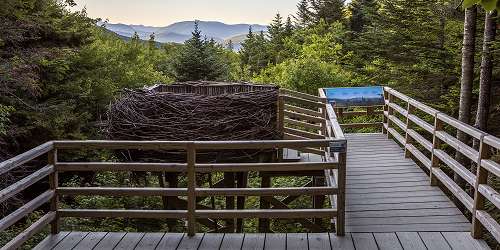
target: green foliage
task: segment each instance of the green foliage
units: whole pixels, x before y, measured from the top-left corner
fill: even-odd
[[[351,14],[349,22],[350,28],[351,31],[356,34],[363,32],[364,27],[371,24],[370,19],[369,12],[376,9],[376,1],[372,0],[353,0],[349,5],[349,10]]]
[[[85,12],[69,12],[66,7],[71,4],[55,0],[21,1],[10,0],[1,3],[12,11],[0,14],[0,25],[3,31],[0,35],[3,45],[0,55],[0,82],[3,87],[0,90],[0,102],[3,107],[13,107],[7,112],[11,123],[6,123],[7,113],[2,111],[2,131],[1,142],[9,142],[2,149],[2,153],[16,154],[52,139],[82,139],[99,137],[97,124],[105,114],[107,104],[124,88],[135,88],[159,82],[171,82],[168,71],[162,68],[160,62],[168,60],[169,54],[160,49],[152,48],[145,43],[136,39],[126,42],[97,26],[95,21],[87,17]]]
[[[337,22],[330,25],[323,21],[308,28],[298,30],[290,37],[285,40],[285,50],[288,54],[286,60],[280,63],[268,67],[252,80],[256,82],[275,83],[286,88],[316,94],[318,88],[330,86],[341,86],[355,81],[356,76],[341,64],[350,60],[351,53],[344,53],[343,46],[341,40],[345,33],[342,24]]]
[[[241,60],[244,67],[248,67],[248,71],[253,75],[259,72],[266,67],[272,62],[272,56],[268,53],[270,45],[263,32],[261,32],[258,34],[254,34],[250,27],[249,33],[246,40],[242,44],[242,48],[239,53],[240,53]]]
[[[342,21],[344,16],[343,12],[345,4],[345,0],[310,0],[311,12],[312,19],[313,23],[317,23],[322,20],[329,24],[336,22]]]
[[[348,49],[354,52],[353,63],[358,73],[365,75],[370,79],[376,82],[382,82],[397,88],[408,94],[414,95],[419,99],[428,101],[439,102],[452,86],[456,84],[460,73],[460,55],[462,20],[455,17],[456,11],[451,1],[430,2],[423,0],[412,1],[408,0],[378,0],[378,5],[365,8],[365,17],[371,21],[364,27],[364,31],[354,38]]]
[[[317,89],[321,87],[334,86],[342,86],[350,81],[351,75],[345,71],[338,65],[322,61],[315,58],[303,58],[299,59],[291,59],[284,62],[268,68],[263,71],[252,81],[266,83],[275,83],[285,88],[296,90],[312,94],[317,94]]]
[[[10,122],[9,117],[10,114],[15,110],[13,107],[0,104],[0,135],[5,135],[7,132],[8,123]]]
[[[466,9],[471,7],[476,4],[482,6],[485,10],[490,11],[496,10],[500,10],[500,1],[496,0],[464,0],[462,6],[463,4],[463,8]]]
[[[173,66],[174,68],[176,79],[179,81],[204,80],[219,80],[226,79],[229,74],[228,62],[224,56],[224,48],[213,40],[202,39],[201,32],[198,27],[198,23],[196,21],[194,30],[192,33],[192,38],[185,42],[185,44],[177,55]]]

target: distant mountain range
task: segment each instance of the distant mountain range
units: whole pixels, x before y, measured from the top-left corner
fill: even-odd
[[[105,24],[105,28],[123,37],[132,37],[136,31],[140,38],[144,40],[148,40],[151,34],[155,33],[155,41],[163,43],[171,42],[178,43],[182,43],[191,38],[191,34],[194,29],[194,25],[195,21],[182,21],[163,27],[156,27],[140,25],[114,24],[109,23]],[[226,24],[221,22],[209,21],[199,21],[199,28],[201,31],[203,36],[205,36],[209,39],[213,39],[221,43],[227,43],[232,40],[235,49],[238,50],[244,37],[248,32],[251,25],[253,32],[267,31],[267,26],[254,24]]]

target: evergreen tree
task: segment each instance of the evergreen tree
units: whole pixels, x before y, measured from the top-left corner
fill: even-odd
[[[293,35],[294,26],[290,16],[288,16],[287,19],[284,30],[284,35],[285,37],[289,37],[289,36]]]
[[[268,27],[268,32],[270,47],[270,53],[272,54],[273,60],[276,64],[277,63],[281,62],[280,55],[280,54],[284,49],[284,44],[285,32],[286,32],[284,23],[283,22],[282,16],[278,13],[275,17],[271,24]]]
[[[311,15],[314,22],[316,23],[323,19],[326,23],[330,24],[336,21],[343,21],[343,13],[345,0],[310,0],[311,9],[312,9]]]
[[[366,25],[369,25],[370,23],[369,13],[373,13],[373,11],[376,7],[376,4],[374,0],[352,0],[349,5],[349,9],[351,13],[351,17],[349,21],[350,30],[355,33],[361,33]]]
[[[190,39],[186,41],[184,45],[181,49],[174,63],[174,69],[177,81],[208,80],[217,80],[223,78],[227,73],[228,69],[220,53],[223,48],[213,40],[207,41],[206,39],[202,39],[201,31],[199,28],[198,22],[195,22],[194,30]]]
[[[229,40],[229,41],[227,45],[227,49],[231,51],[235,50],[234,49],[234,45],[232,40]]]
[[[381,76],[378,81],[391,83],[398,86],[400,90],[417,95],[420,98],[428,100],[438,100],[442,95],[441,86],[449,86],[456,83],[458,76],[456,65],[453,60],[443,60],[443,58],[457,58],[456,54],[442,46],[441,37],[444,31],[441,26],[443,17],[441,9],[445,8],[450,9],[454,8],[452,1],[444,1],[436,3],[430,3],[425,0],[377,0],[378,8],[367,8],[366,12],[371,22],[367,24],[351,50],[359,55],[358,59],[362,63],[373,62],[369,67],[376,65],[377,69],[373,74]],[[445,39],[454,39],[455,44],[459,42],[457,35],[445,36],[444,42],[450,44]],[[415,85],[414,82],[437,82],[440,84],[428,85]],[[448,22],[460,25],[461,21],[450,18]],[[357,68],[367,68],[362,65],[356,65]]]
[[[155,34],[154,32],[150,35],[150,39],[148,41],[148,45],[150,50],[152,50],[156,48]]]
[[[297,5],[297,12],[295,18],[296,25],[299,27],[306,27],[311,21],[311,14],[309,2],[311,0],[301,0]]]
[[[253,33],[252,29],[250,28],[248,33],[247,38],[242,44],[242,48],[239,52],[241,60],[242,65],[248,67],[250,74],[257,74],[269,64],[270,60],[270,56],[268,52],[269,48],[269,42],[262,31],[257,35]]]

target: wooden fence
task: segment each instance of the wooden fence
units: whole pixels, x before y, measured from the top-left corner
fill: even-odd
[[[384,133],[386,133],[405,148],[406,157],[414,157],[429,170],[431,185],[436,185],[440,182],[471,212],[473,225],[471,230],[473,238],[482,238],[482,227],[486,229],[500,242],[500,225],[485,209],[485,200],[489,201],[498,208],[500,208],[500,194],[487,183],[489,172],[498,178],[500,174],[500,165],[491,159],[491,152],[500,150],[500,139],[477,129],[394,90],[386,87],[384,93],[386,104],[384,110]],[[460,141],[444,130],[450,129],[464,132],[479,143],[479,151],[467,144]],[[461,176],[472,189],[472,195],[461,187],[439,167],[444,164],[455,173]],[[471,162],[470,166],[465,166],[458,162],[442,148],[446,145],[452,148],[467,157]],[[471,165],[476,165],[477,171],[471,172]],[[431,117],[432,123],[426,121],[426,116]],[[407,107],[401,107],[402,102]]]
[[[196,234],[197,219],[212,218],[223,219],[246,218],[276,218],[280,219],[297,218],[332,218],[338,221],[336,232],[340,235],[344,233],[343,214],[343,207],[323,209],[255,209],[233,210],[196,210],[196,200],[197,196],[266,196],[307,195],[314,196],[321,195],[336,196],[342,199],[345,192],[345,187],[342,180],[337,180],[332,176],[328,176],[329,185],[321,187],[299,188],[295,187],[277,188],[201,188],[196,186],[196,174],[216,172],[275,171],[301,171],[320,170],[326,173],[335,169],[345,177],[345,162],[336,155],[330,156],[330,145],[337,143],[338,139],[313,139],[309,140],[259,141],[191,141],[187,142],[139,141],[54,141],[46,143],[27,152],[0,163],[0,174],[4,174],[45,154],[48,158],[48,165],[6,188],[0,191],[0,203],[5,201],[45,178],[49,177],[50,189],[40,195],[0,220],[0,233],[45,204],[50,202],[50,211],[9,242],[1,249],[15,249],[51,223],[51,233],[59,233],[59,221],[61,217],[96,218],[100,217],[149,218],[165,218],[186,219],[188,235]],[[58,174],[66,171],[82,171],[87,172],[106,171],[182,172],[187,174],[187,188],[157,188],[89,187],[59,187]],[[99,209],[60,209],[57,198],[62,195],[136,196],[187,196],[187,210],[121,210]],[[197,152],[208,150],[273,149],[282,149],[289,148],[300,150],[322,147],[325,160],[320,162],[234,163],[197,163],[196,158]],[[186,152],[186,163],[129,163],[107,162],[58,162],[58,151],[77,150],[82,149],[103,149],[168,150],[177,150]]]
[[[339,191],[336,196],[330,195],[330,206],[338,211],[335,219],[336,231],[338,235],[345,235],[345,190],[347,147],[347,143],[341,127],[333,110],[332,105],[328,103],[324,91],[320,90],[318,96],[308,94],[285,89],[281,89],[280,94],[279,109],[281,113],[278,116],[280,120],[279,124],[282,126],[285,139],[291,139],[308,140],[320,138],[334,138],[338,140],[332,143],[325,154],[325,148],[308,148],[301,151],[322,155],[329,159],[339,163],[340,168],[334,169],[325,169],[325,178],[327,186],[333,186],[338,187]]]

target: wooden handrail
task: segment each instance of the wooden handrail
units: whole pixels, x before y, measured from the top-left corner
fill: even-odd
[[[402,122],[390,112],[385,112],[386,128],[392,136],[404,146],[408,151],[412,155],[425,166],[430,168],[431,185],[436,185],[439,180],[472,214],[473,227],[471,231],[474,238],[482,237],[481,230],[483,226],[500,242],[500,225],[485,211],[485,200],[489,201],[498,208],[500,208],[500,194],[486,183],[489,172],[500,178],[500,164],[490,159],[489,152],[493,149],[500,150],[500,139],[475,128],[411,98],[390,88],[384,88],[386,100],[386,109],[395,111],[407,119],[406,130],[406,137],[410,136],[413,140],[402,141],[398,132],[390,127],[391,122],[404,129]],[[441,144],[447,144],[477,164],[477,173],[473,173],[440,148]],[[469,135],[480,142],[480,147],[479,151],[460,141],[443,129],[444,125],[450,126]],[[441,162],[458,174],[469,184],[475,189],[473,198],[439,168]],[[433,127],[416,115],[406,110],[393,101],[394,97],[407,103],[408,107],[414,108],[434,117],[435,123]],[[410,122],[433,136],[432,143],[419,134],[414,129],[408,128]],[[430,160],[414,146],[413,141],[432,153]]]
[[[26,240],[51,223],[51,233],[55,234],[59,232],[59,217],[88,217],[173,218],[186,219],[188,224],[188,235],[194,235],[196,231],[196,218],[311,218],[322,217],[335,218],[337,235],[343,235],[345,231],[345,190],[346,152],[330,152],[337,144],[346,145],[346,141],[341,128],[336,119],[335,113],[324,97],[317,97],[293,91],[285,91],[286,95],[279,96],[278,108],[282,110],[278,122],[284,131],[300,139],[287,140],[239,141],[114,141],[98,140],[76,141],[51,141],[10,159],[0,163],[0,174],[4,174],[21,165],[46,154],[48,158],[48,165],[0,191],[0,202],[7,200],[42,179],[49,177],[50,189],[0,220],[0,231],[3,231],[45,203],[50,203],[50,211],[3,247],[9,249],[20,247]],[[223,172],[242,172],[241,171],[280,172],[289,171],[324,171],[328,186],[306,188],[196,188],[196,173]],[[187,173],[187,188],[173,188],[59,187],[58,173],[67,171],[135,171]],[[267,197],[280,195],[327,195],[334,199],[332,209],[293,209],[251,210],[196,210],[196,197],[219,196],[256,196]],[[70,196],[89,195],[124,196],[187,196],[187,210],[127,210],[91,209],[61,209],[58,205],[58,196]],[[58,150],[82,150],[80,149],[151,150],[173,150],[187,153],[187,163],[76,162],[59,162],[57,158]],[[324,156],[323,162],[242,163],[220,164],[196,163],[196,152],[211,150],[282,149],[286,148],[295,149]],[[284,127],[285,123],[319,132],[317,134],[310,131]],[[286,104],[285,100],[302,105],[318,108],[317,110]],[[285,118],[286,113],[294,119]]]
[[[19,155],[7,160],[0,163],[0,175],[4,174],[17,167],[47,153],[51,150],[53,149],[53,142],[48,142]]]

